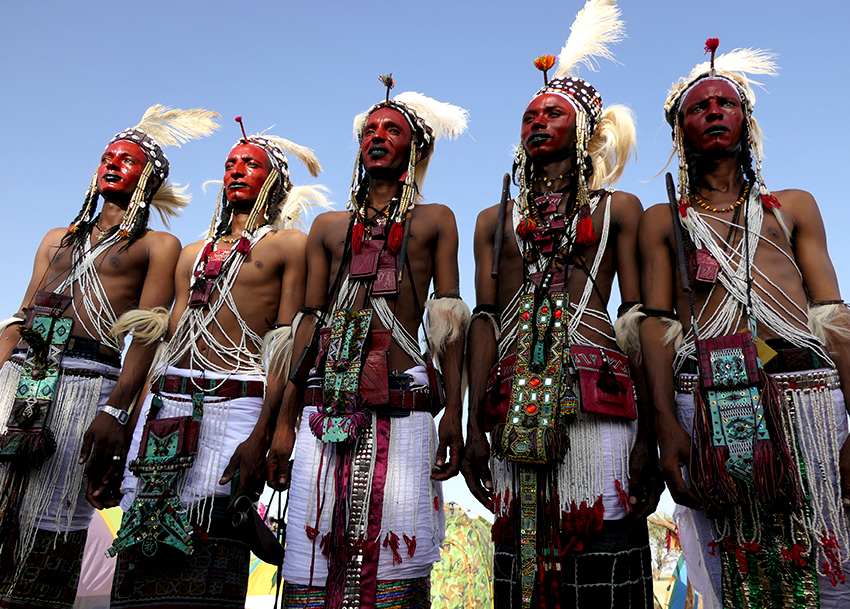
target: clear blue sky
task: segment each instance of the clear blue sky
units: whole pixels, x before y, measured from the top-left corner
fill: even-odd
[[[248,131],[269,131],[314,149],[326,172],[317,180],[331,189],[338,208],[344,207],[357,148],[351,134],[352,117],[382,98],[378,74],[393,72],[398,91],[415,90],[470,110],[470,133],[453,142],[438,142],[423,195],[452,207],[459,223],[462,295],[473,303],[472,233],[477,212],[498,201],[502,174],[511,168],[511,149],[518,141],[521,113],[543,79],[530,62],[541,53],[558,54],[581,2],[378,2],[352,2],[6,2],[0,50],[2,117],[0,121],[1,254],[0,318],[10,315],[21,302],[38,242],[49,228],[67,225],[77,213],[103,148],[114,133],[137,122],[146,108],[156,102],[181,108],[205,107],[222,113],[223,130],[208,139],[166,150],[172,162],[171,179],[190,186],[194,203],[171,229],[186,245],[208,228],[216,193],[202,194],[201,183],[222,177],[225,155],[240,134],[232,117],[242,114]],[[764,79],[767,91],[757,90],[756,114],[766,135],[765,178],[770,189],[799,188],[811,191],[820,203],[829,236],[830,252],[846,292],[850,241],[845,234],[850,218],[839,189],[850,138],[847,35],[850,22],[850,3],[824,0],[802,2],[721,0],[699,3],[686,0],[620,0],[628,38],[614,48],[619,64],[603,62],[598,73],[580,72],[597,87],[606,103],[624,103],[635,111],[638,129],[638,159],[631,163],[617,187],[636,194],[646,206],[665,200],[663,180],[648,181],[665,166],[670,150],[670,133],[661,113],[668,86],[701,60],[705,37],[720,37],[720,53],[741,46],[776,51],[782,75]],[[446,487],[446,497],[483,512],[458,478]],[[296,184],[316,181],[293,159],[292,178]]]

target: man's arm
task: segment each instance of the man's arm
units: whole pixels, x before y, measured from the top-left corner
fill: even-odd
[[[100,499],[107,486],[117,477],[122,475],[127,448],[124,428],[111,415],[101,412],[94,419],[85,434],[79,460],[81,464],[89,461],[84,474],[89,479],[87,498],[98,509],[117,505],[119,498]],[[148,264],[138,308],[148,311],[157,307],[170,308],[174,298],[174,273],[180,253],[180,241],[175,237],[166,233],[153,232],[148,235]],[[107,402],[112,407],[127,411],[135,400],[147,375],[156,350],[156,344],[144,345],[134,339],[126,354],[119,378]]]
[[[652,404],[646,385],[640,353],[629,353],[629,364],[637,396],[637,433],[635,443],[630,454],[630,464],[629,499],[634,518],[644,518],[654,511],[664,488],[659,476]],[[640,283],[640,260],[637,241],[639,224],[643,211],[640,201],[633,194],[617,191],[612,196],[612,214],[617,227],[616,246],[617,277],[622,302],[637,302],[641,300]]]
[[[691,438],[679,424],[676,413],[673,365],[675,350],[672,344],[664,345],[666,327],[658,317],[646,317],[640,327],[640,342],[649,397],[654,406],[655,426],[660,452],[661,472],[675,502],[688,507],[696,507],[699,503],[698,497],[686,486],[680,468],[690,464]],[[673,251],[670,245],[673,227],[670,209],[664,205],[656,205],[645,212],[641,219],[638,232],[639,248],[642,264],[641,282],[644,306],[665,311],[673,311],[676,280]]]
[[[236,473],[240,473],[238,486],[234,498],[241,495],[261,492],[266,478],[265,459],[278,418],[281,404],[288,379],[284,378],[281,371],[268,370],[266,392],[258,421],[249,437],[238,446],[219,482],[222,485],[229,483]],[[306,256],[307,235],[300,231],[292,229],[276,236],[282,242],[283,256],[283,273],[281,281],[281,293],[277,320],[277,324],[291,324],[296,313],[303,305],[305,297],[307,269]]]
[[[289,462],[295,442],[297,424],[300,419],[303,406],[299,389],[289,381],[284,388],[283,398],[274,430],[266,463],[268,485],[276,490],[285,490],[289,484]],[[306,241],[306,262],[307,276],[305,306],[318,309],[325,305],[330,275],[330,263],[324,243],[324,233],[332,221],[333,213],[326,213],[317,217],[314,221]],[[305,315],[300,324],[294,337],[293,348],[293,363],[307,348],[312,338],[316,319],[311,315]]]
[[[34,259],[32,275],[21,306],[15,315],[25,316],[27,306],[31,304],[37,291],[41,288],[47,276],[51,258],[62,238],[68,230],[64,228],[56,228],[47,233],[38,248]],[[9,326],[0,335],[0,364],[7,361],[20,340],[19,329],[21,325],[16,323]]]
[[[462,418],[462,398],[461,393],[463,358],[466,337],[464,329],[457,338],[445,346],[441,356],[441,367],[446,395],[446,407],[441,419],[438,430],[439,442],[436,459],[431,478],[440,481],[449,479],[458,473],[463,453]],[[458,237],[456,221],[453,213],[447,206],[432,204],[435,219],[439,227],[434,252],[434,285],[436,294],[459,294],[460,288],[458,264]],[[447,462],[447,451],[450,457]]]
[[[472,321],[469,331],[467,346],[468,353],[467,364],[469,384],[467,438],[461,470],[470,491],[482,505],[490,509],[493,491],[492,475],[489,467],[490,448],[484,428],[484,409],[482,403],[485,397],[489,373],[498,360],[498,347],[491,319],[480,315]],[[498,209],[493,207],[479,213],[474,235],[476,305],[495,311],[498,305],[498,280],[492,278],[491,274]]]
[[[784,191],[776,194],[783,206],[791,210],[796,221],[794,236],[792,243],[796,260],[801,272],[810,303],[815,303],[841,299],[840,291],[834,267],[828,254],[826,232],[817,204],[811,194],[803,191]],[[828,336],[828,349],[839,373],[842,390],[845,397],[845,407],[850,414],[850,404],[847,399],[850,393],[850,313],[844,312],[835,319],[836,323],[844,326],[846,333],[830,332]],[[844,507],[850,507],[850,437],[842,447],[839,466],[841,477],[841,491]]]

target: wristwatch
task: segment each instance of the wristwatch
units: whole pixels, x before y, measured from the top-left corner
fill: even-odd
[[[118,422],[122,426],[126,425],[129,419],[129,413],[126,411],[108,405],[103,408],[102,412],[106,413],[115,418]]]

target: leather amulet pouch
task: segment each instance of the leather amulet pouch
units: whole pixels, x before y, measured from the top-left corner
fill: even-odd
[[[630,373],[628,359],[625,355],[615,351],[596,347],[571,346],[570,353],[574,365],[578,371],[581,391],[581,409],[587,413],[636,420],[637,416],[634,386]]]
[[[362,366],[359,388],[360,395],[369,405],[371,409],[389,403],[388,364],[388,353],[391,337],[391,330],[385,329],[371,329],[370,334],[369,345],[365,350],[367,354]]]
[[[380,240],[373,240],[364,240],[359,252],[354,252],[351,260],[349,276],[353,279],[364,279],[373,277],[377,274],[378,268],[379,258],[385,242]]]
[[[720,390],[727,388],[747,386],[757,386],[759,382],[757,356],[757,348],[750,331],[713,338],[697,340],[697,354],[701,388],[705,390],[715,389]]]
[[[697,249],[690,253],[689,267],[691,283],[699,282],[707,284],[716,284],[720,268],[718,263],[707,249]]]

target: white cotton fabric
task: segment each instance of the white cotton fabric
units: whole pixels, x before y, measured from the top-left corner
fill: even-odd
[[[61,374],[57,392],[46,426],[53,431],[57,444],[56,453],[47,460],[42,467],[30,474],[27,490],[22,500],[20,514],[21,530],[36,528],[48,531],[67,532],[88,529],[94,510],[85,498],[87,481],[82,475],[86,465],[78,464],[84,434],[97,413],[103,409],[117,381],[100,378],[77,377]],[[20,359],[16,358],[3,364],[0,377],[0,433],[5,433],[7,420],[13,403],[21,368]],[[118,376],[121,369],[94,361],[79,358],[63,357],[62,368],[91,371],[103,375]],[[7,467],[0,467],[0,485],[6,475]]]
[[[687,568],[689,581],[699,593],[705,595],[708,608],[720,608],[722,603],[721,570],[720,552],[709,554],[707,545],[714,537],[711,525],[704,512],[676,506],[675,515]],[[848,582],[834,587],[827,578],[821,576],[817,578],[821,609],[846,609],[850,604],[850,571],[846,562],[843,568]],[[848,436],[848,416],[845,408],[844,395],[840,389],[832,389],[832,396],[838,445],[841,446]],[[693,396],[689,393],[676,393],[677,415],[680,424],[688,434],[692,435],[694,410]],[[808,392],[803,394],[795,425],[798,435],[815,433],[810,425],[814,415]],[[838,464],[823,470],[830,483],[838,487]],[[691,483],[686,467],[682,467],[685,481],[691,487]],[[814,464],[806,463],[807,469],[814,472]],[[842,553],[845,558],[849,554],[846,547]],[[802,371],[797,373],[803,375],[813,371]],[[845,516],[844,525],[848,524]]]
[[[395,580],[425,577],[431,573],[432,563],[440,561],[440,549],[444,538],[445,520],[441,483],[432,481],[430,477],[436,454],[437,440],[436,428],[432,415],[426,412],[411,412],[408,416],[391,418],[391,423],[381,540],[381,548],[377,572],[377,580]],[[284,581],[298,585],[324,587],[328,575],[327,559],[319,546],[324,535],[329,531],[334,501],[334,476],[336,452],[334,443],[324,444],[315,437],[309,427],[309,417],[318,410],[313,406],[305,406],[295,446],[287,523],[287,544],[283,570]],[[383,548],[383,540],[390,531],[399,537],[398,551],[402,558],[402,564],[393,565],[393,554],[389,547]],[[420,365],[405,372],[413,377],[413,384],[428,386],[427,375]],[[413,557],[409,557],[403,534],[411,538],[416,535],[416,549]],[[308,539],[306,526],[318,528],[319,534],[315,541]],[[324,501],[317,527],[317,506]]]
[[[186,471],[179,485],[181,502],[188,510],[207,497],[227,497],[230,493],[230,484],[218,485],[219,480],[239,444],[246,440],[253,429],[259,417],[263,401],[262,397],[227,398],[215,397],[205,397],[198,452],[191,468]],[[192,415],[191,396],[162,393],[163,406],[157,416],[158,419]],[[162,374],[186,377],[242,381],[263,381],[262,377],[255,375],[225,375],[209,371],[201,372],[168,366]],[[137,457],[143,429],[154,395],[150,392],[144,401],[128,455],[128,462]],[[136,493],[137,479],[127,468],[123,482],[121,507],[126,511],[130,506]]]

